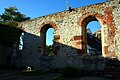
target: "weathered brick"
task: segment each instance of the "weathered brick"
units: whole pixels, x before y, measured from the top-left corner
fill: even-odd
[[[59,40],[60,39],[60,35],[55,35],[54,38],[55,40]]]
[[[74,36],[74,40],[82,40],[82,36]]]

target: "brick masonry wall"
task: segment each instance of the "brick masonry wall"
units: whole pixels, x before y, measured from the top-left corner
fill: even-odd
[[[61,66],[61,67],[67,64],[69,64],[73,65],[73,63],[80,66],[81,60],[78,59],[84,55],[86,55],[85,50],[86,50],[84,42],[85,42],[85,33],[84,35],[85,28],[87,24],[91,19],[86,20],[87,17],[92,16],[96,18],[100,23],[102,32],[102,55],[105,57],[118,57],[116,58],[120,59],[120,52],[119,54],[120,48],[120,5],[120,1],[118,0],[114,0],[114,1],[97,4],[83,7],[79,8],[72,9],[72,11],[67,10],[62,12],[57,13],[44,16],[34,19],[20,23],[18,27],[22,28],[25,32],[24,39],[24,48],[22,52],[23,60],[23,64],[20,65],[32,65],[36,68],[40,68],[41,59],[43,56],[43,45],[41,35],[42,34],[41,31],[46,24],[48,24],[53,27],[55,31],[54,34],[55,40],[55,44],[54,46],[57,51],[56,50],[57,53],[54,60],[52,60],[55,67],[55,63],[58,67]],[[61,62],[62,64],[58,66]]]

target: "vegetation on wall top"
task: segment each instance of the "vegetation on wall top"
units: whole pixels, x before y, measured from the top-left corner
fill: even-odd
[[[16,7],[7,7],[9,8],[5,8],[4,14],[3,12],[0,16],[0,43],[3,44],[9,45],[13,45],[14,42],[19,40],[19,38],[22,32],[22,30],[17,28],[18,23],[21,22],[28,20],[30,20],[30,17],[26,17],[26,15],[21,13],[21,11],[20,13]]]

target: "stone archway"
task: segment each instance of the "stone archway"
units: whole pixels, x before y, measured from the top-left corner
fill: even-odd
[[[41,25],[41,27],[39,27],[40,32],[41,31],[45,25],[49,24],[51,27],[52,25],[52,27],[56,32],[57,28],[57,27],[55,23],[53,22],[48,22],[50,21],[46,22],[43,22]]]
[[[83,53],[86,54],[87,54],[87,35],[86,28],[88,23],[92,21],[98,21],[100,23],[101,27],[101,34],[105,34],[104,33],[103,29],[105,25],[103,24],[105,24],[104,17],[103,15],[95,13],[89,13],[87,14],[82,16],[78,22],[79,25],[81,29],[81,35],[82,39],[81,42],[82,46],[81,44],[82,47],[81,48]],[[105,55],[104,48],[104,36],[102,36],[102,55],[104,56]]]
[[[46,55],[46,50],[45,52],[46,48],[46,33],[49,28],[53,28],[55,32],[57,29],[56,24],[53,22],[45,22],[41,25],[40,30],[40,34],[41,38],[40,36],[42,50],[42,54],[45,55]],[[55,36],[54,35],[54,37],[55,37]],[[53,44],[54,44],[54,43],[53,42]]]

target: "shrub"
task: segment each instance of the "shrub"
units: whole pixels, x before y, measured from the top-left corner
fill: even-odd
[[[68,65],[69,66],[64,67],[62,71],[62,75],[66,77],[80,77],[81,70],[79,69],[80,68],[72,67]]]

